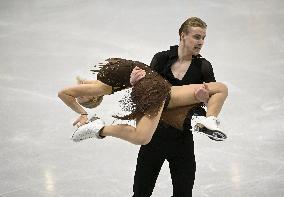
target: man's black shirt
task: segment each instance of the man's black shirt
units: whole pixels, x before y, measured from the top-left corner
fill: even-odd
[[[158,52],[159,53],[155,54],[150,64],[151,69],[152,69],[159,73],[173,85],[176,86],[186,85],[193,84],[201,84],[204,82],[208,83],[209,82],[216,82],[214,75],[213,69],[211,63],[204,58],[200,55],[196,56],[193,56],[192,62],[184,76],[181,80],[174,77],[172,72],[171,67],[178,59],[178,46],[176,45],[170,47],[170,50]],[[181,133],[178,129],[175,128],[160,122],[154,134],[153,139],[159,136],[164,138],[172,138],[179,137]],[[198,111],[202,110],[200,106],[197,110]]]
[[[200,84],[204,82],[208,83],[209,82],[214,82],[216,81],[214,75],[213,69],[211,63],[204,58],[201,57],[201,55],[195,56],[194,55],[191,64],[188,69],[182,80],[175,78],[171,70],[171,66],[177,61],[178,57],[178,46],[176,45],[177,46],[172,46],[171,45],[170,50],[160,52],[155,55],[152,60],[150,64],[151,68],[159,73],[173,85],[177,86],[181,85],[196,84]]]

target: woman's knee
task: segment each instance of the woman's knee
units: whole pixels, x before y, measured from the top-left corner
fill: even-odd
[[[218,88],[221,93],[223,93],[227,98],[228,94],[228,89],[227,85],[221,82],[215,82],[218,84]]]
[[[228,88],[226,84],[222,83],[222,87],[223,91],[227,98],[228,94]]]

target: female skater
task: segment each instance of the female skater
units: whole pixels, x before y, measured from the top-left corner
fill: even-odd
[[[106,59],[107,63],[99,70],[92,70],[98,73],[97,80],[89,84],[82,84],[62,90],[58,94],[62,101],[81,116],[73,123],[80,127],[75,132],[72,137],[73,141],[78,141],[93,137],[101,138],[105,136],[111,136],[123,139],[135,144],[143,145],[149,143],[160,119],[163,109],[170,109],[200,103],[195,96],[195,91],[203,86],[202,84],[196,84],[180,86],[172,86],[164,79],[160,75],[153,71],[146,65],[140,62],[116,58]],[[136,66],[146,71],[146,76],[133,85],[130,98],[124,102],[126,107],[132,112],[128,115],[116,118],[125,119],[137,119],[136,128],[126,124],[104,126],[103,120],[97,119],[83,126],[88,120],[86,111],[82,108],[78,102],[83,103],[81,99],[88,99],[87,96],[97,99],[104,95],[112,93],[132,86],[130,82],[130,74]],[[218,82],[206,83],[210,98],[208,100],[206,117],[193,118],[194,125],[200,124],[211,130],[220,131],[219,125],[217,117],[220,112],[227,95],[227,87],[223,84]],[[80,99],[76,103],[76,98]]]

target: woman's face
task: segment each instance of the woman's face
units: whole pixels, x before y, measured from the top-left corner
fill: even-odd
[[[83,97],[79,97],[78,96],[77,101],[79,104],[88,102],[94,98],[93,96],[81,96]]]

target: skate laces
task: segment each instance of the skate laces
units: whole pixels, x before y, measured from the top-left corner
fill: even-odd
[[[92,122],[100,118],[95,114],[93,115],[92,116],[89,121]]]
[[[211,116],[210,116],[205,119],[207,119],[211,122],[212,122],[218,126],[220,125],[220,121],[217,117]]]
[[[215,121],[217,126],[221,125],[220,124],[220,120],[216,118]]]

